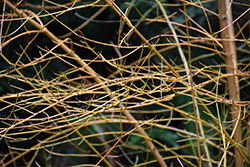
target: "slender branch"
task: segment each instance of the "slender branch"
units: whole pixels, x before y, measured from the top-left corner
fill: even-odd
[[[57,44],[61,43],[60,45],[61,49],[62,49],[71,56],[75,58],[76,60],[82,67],[84,69],[89,73],[89,75],[93,76],[95,81],[98,83],[100,83],[104,82],[100,79],[98,74],[90,67],[74,52],[63,43],[62,44],[62,40],[59,39],[44,26],[44,27],[40,24],[35,21],[36,20],[30,19],[29,18],[28,22],[38,29],[55,43]],[[116,100],[114,101],[118,103],[118,107],[120,107],[123,112],[123,113],[130,121],[135,122],[133,126],[138,127],[138,130],[141,135],[145,137],[144,138],[148,146],[151,150],[154,155],[162,167],[167,167],[166,163],[165,163],[155,146],[152,141],[148,140],[149,137],[148,136],[144,129],[140,127],[135,118],[130,114],[128,110],[124,109],[127,108],[121,103],[120,103],[118,98],[115,98],[110,89],[106,86],[102,88],[104,89],[103,90],[112,97],[109,98]],[[12,4],[8,1],[6,1],[6,5],[17,13],[22,17],[28,17],[25,13],[18,9]],[[0,0],[2,1],[4,0]]]
[[[219,8],[219,20],[220,22],[221,34],[223,49],[225,53],[225,62],[227,66],[226,71],[227,69],[227,73],[234,74],[238,73],[237,72],[237,58],[235,45],[234,38],[234,28],[232,24],[233,19],[232,16],[232,9],[229,0],[220,0],[218,4]],[[243,157],[245,153],[243,151],[241,147],[242,144],[241,123],[240,117],[241,113],[241,109],[240,107],[233,104],[231,105],[230,106],[230,111],[232,114],[232,118],[233,122],[234,130],[232,134],[236,143],[236,145],[234,145],[235,151],[235,166],[239,167],[243,167]],[[238,101],[240,96],[239,97],[239,93],[238,76],[236,75],[234,76],[228,77],[229,98],[234,101],[234,100]]]

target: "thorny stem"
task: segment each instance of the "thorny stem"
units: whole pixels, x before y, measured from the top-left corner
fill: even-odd
[[[34,26],[36,28],[43,31],[41,32],[46,35],[48,37],[54,42],[57,43],[55,44],[61,43],[60,47],[66,52],[73,57],[77,59],[77,61],[85,70],[89,72],[89,74],[93,76],[95,81],[98,83],[102,83],[103,81],[99,78],[97,73],[82,60],[81,60],[79,56],[69,48],[63,43],[62,44],[60,39],[59,39],[53,34],[45,27],[43,27],[38,23],[32,19],[29,19],[28,22]],[[148,136],[144,129],[140,127],[135,118],[130,114],[128,110],[126,110],[124,105],[121,103],[119,103],[119,101],[116,97],[115,99],[113,94],[112,94],[110,89],[107,86],[103,87],[104,91],[111,96],[110,98],[115,100],[118,104],[118,106],[123,112],[123,113],[130,121],[135,122],[133,126],[138,127],[138,130],[141,135],[145,137],[144,138],[148,146],[149,147],[159,163],[162,167],[167,167],[166,163],[164,161],[152,141],[148,140],[149,137]],[[18,9],[13,6],[8,0],[6,3],[11,9],[16,11],[19,15],[23,17],[27,17],[27,15]]]
[[[155,105],[163,107],[163,110],[151,110],[151,114],[167,112],[171,109],[171,116],[168,118],[159,118],[152,122],[152,127],[159,127],[161,121],[167,120],[168,124],[162,125],[162,129],[170,130],[178,133],[179,130],[171,128],[170,122],[175,120],[182,121],[191,121],[196,124],[196,135],[185,134],[192,137],[197,142],[189,144],[192,147],[199,146],[199,140],[205,152],[198,150],[199,156],[192,156],[201,167],[201,163],[220,164],[224,160],[224,166],[227,162],[223,157],[219,157],[221,161],[213,161],[209,156],[209,149],[207,152],[205,144],[208,144],[224,152],[223,156],[235,156],[227,151],[228,147],[236,146],[234,151],[240,154],[246,163],[249,163],[248,155],[244,154],[241,143],[233,139],[240,121],[244,119],[238,113],[231,135],[227,131],[229,126],[222,126],[222,121],[215,116],[209,108],[209,104],[213,104],[218,103],[231,105],[237,108],[244,107],[250,103],[230,98],[229,100],[214,92],[216,86],[211,90],[207,90],[204,86],[214,83],[219,87],[219,81],[226,83],[224,78],[245,77],[250,77],[245,72],[239,73],[230,73],[224,74],[210,68],[217,67],[204,64],[204,68],[197,68],[191,64],[203,57],[209,58],[207,54],[191,59],[191,47],[198,47],[202,49],[206,49],[224,56],[224,52],[209,47],[199,46],[199,43],[206,43],[210,45],[215,42],[221,49],[227,39],[223,38],[215,38],[197,23],[188,15],[185,9],[183,13],[185,17],[186,24],[168,21],[161,19],[150,19],[146,18],[140,14],[145,21],[167,23],[170,25],[175,25],[176,31],[180,30],[182,35],[170,35],[172,34],[157,35],[147,40],[144,37],[138,30],[136,25],[130,23],[134,20],[129,20],[126,12],[123,13],[119,7],[114,3],[110,1],[112,6],[121,17],[130,27],[130,29],[124,38],[129,37],[134,32],[145,42],[140,46],[121,46],[120,37],[121,33],[121,27],[119,30],[118,45],[110,45],[106,43],[89,39],[81,35],[76,34],[77,29],[72,30],[66,25],[55,17],[53,13],[47,12],[45,6],[37,7],[43,10],[54,19],[48,23],[44,27],[39,18],[47,16],[38,15],[27,10],[22,10],[23,14],[17,14],[26,21],[11,34],[7,34],[3,37],[8,37],[15,33],[27,23],[32,18],[38,25],[38,31],[30,31],[26,29],[26,33],[18,34],[4,43],[3,47],[15,39],[30,33],[38,33],[28,44],[26,48],[22,49],[22,54],[18,54],[19,58],[16,64],[17,67],[12,69],[2,76],[29,84],[34,88],[31,90],[24,90],[20,87],[22,92],[1,97],[1,102],[6,103],[9,107],[14,106],[7,119],[14,122],[7,128],[1,128],[0,133],[4,133],[0,138],[12,138],[11,134],[16,136],[24,132],[12,133],[8,131],[15,129],[34,127],[40,130],[32,130],[28,133],[40,133],[41,128],[46,126],[46,131],[53,132],[53,130],[69,127],[70,133],[66,134],[56,133],[54,137],[60,134],[65,137],[73,133],[77,133],[82,143],[85,138],[77,131],[84,127],[93,125],[99,122],[95,118],[99,119],[100,113],[103,123],[120,123],[121,139],[124,132],[122,127],[125,122],[133,125],[137,128],[136,124],[144,124],[144,120],[136,120],[132,122],[123,116],[128,108],[130,113],[138,113],[135,108]],[[31,60],[26,64],[22,64],[21,58],[24,55],[28,57],[26,50],[40,32],[45,34],[57,44],[50,50],[38,46],[38,48],[47,53],[42,55],[37,59]],[[168,66],[167,62],[161,54],[161,53],[181,46],[188,46],[189,62],[189,67],[175,67],[175,60],[167,72],[163,62]],[[82,45],[67,39],[56,41],[56,37],[48,33],[47,25],[54,21],[56,21],[70,30],[70,32],[85,40]],[[65,71],[56,78],[50,81],[45,81],[45,77],[39,78],[43,71],[52,59],[59,59],[73,68]],[[124,55],[117,49],[117,54],[120,54],[119,58],[110,60],[106,59],[87,44],[87,41],[106,46],[112,46],[118,48],[135,49],[128,54]],[[57,54],[52,51],[60,46],[62,47],[66,43],[71,44],[71,52],[74,45],[87,48],[97,57],[91,60],[82,61],[75,53],[70,54]],[[87,69],[92,62],[104,62],[118,70],[112,73],[109,77],[105,78],[96,73],[92,68]],[[197,166],[190,163],[188,157],[180,156],[172,148],[168,148],[160,142],[149,137],[138,134],[138,128],[134,134],[138,135],[146,141],[151,140],[156,145],[176,156],[191,166]],[[212,142],[213,136],[209,138],[203,134],[202,126],[208,126],[219,135],[223,135],[224,139],[224,148],[220,147],[221,143],[217,144]],[[170,106],[164,102],[169,101],[179,95],[193,98],[193,102],[178,106]],[[67,104],[70,99],[70,98],[86,94],[95,95],[90,99],[84,100],[76,99],[79,103],[88,107],[77,108]],[[36,116],[42,112],[46,113],[49,108],[53,108],[58,114],[51,116],[47,115],[49,119],[43,118],[43,120],[36,123],[33,122],[29,125],[22,124],[29,121],[37,121]],[[142,48],[140,59],[133,63],[126,65],[122,60]],[[178,40],[170,46],[166,43],[158,43],[158,39],[165,36],[176,38],[184,42],[178,43]],[[26,77],[19,71],[30,66],[34,66],[36,74],[33,78]],[[20,119],[12,116],[17,110],[16,108],[23,110],[31,114],[31,116]],[[33,163],[40,146],[37,145],[23,151],[20,155],[24,155],[32,150],[37,150],[28,165]],[[31,111],[27,108],[32,106],[32,110],[39,105],[33,106],[38,102],[49,106],[36,112]],[[150,59],[153,55],[157,55],[161,60],[161,66],[157,65],[151,65]],[[210,79],[196,85],[192,78],[199,75]],[[201,38],[190,36],[189,29],[201,33],[209,38]],[[89,74],[83,76],[68,78],[68,75],[78,71]],[[227,29],[249,10],[249,9],[232,22],[222,28],[217,34]],[[91,148],[100,159],[100,162],[106,160],[105,156],[97,151],[94,146]],[[208,114],[212,120],[212,124],[205,119],[200,118],[197,113]],[[192,104],[196,115],[181,109]],[[154,82],[152,90],[147,80],[160,80],[161,84],[156,86]],[[117,115],[102,115],[103,111],[113,113],[119,112],[121,117],[117,121]],[[8,165],[21,157],[18,155],[6,163],[2,159],[1,164]],[[65,57],[74,60],[83,67],[80,68],[64,59]],[[62,126],[44,125],[52,122],[66,122]],[[191,84],[187,80],[187,76],[180,77],[179,73],[184,73],[189,71]],[[122,89],[110,92],[109,87],[120,85]],[[45,66],[41,67],[38,72],[35,66],[38,62],[41,63],[47,62]],[[15,18],[10,14],[5,14],[5,18],[10,16],[12,18],[1,21],[11,21],[20,18]],[[182,115],[181,118],[172,117],[172,111],[177,112]],[[144,83],[143,87],[139,87],[131,84],[138,81]],[[59,15],[69,11],[74,10],[76,6],[72,6],[63,11]],[[163,4],[159,3],[154,3],[154,9],[157,5],[164,12]],[[89,78],[94,79],[96,83],[86,84],[85,82]],[[143,56],[145,47],[151,50],[147,56]],[[189,3],[208,12],[210,11],[202,6],[194,5],[197,3]],[[17,98],[15,104],[3,99]],[[247,142],[246,150],[249,150],[249,143],[247,139],[248,132],[244,138]],[[94,136],[98,138],[98,134],[109,134],[109,132],[97,132]],[[7,56],[1,54],[4,60],[10,64]],[[57,106],[63,106],[65,110],[62,112],[58,110]],[[180,82],[184,87],[175,87],[174,84]],[[189,20],[194,24],[199,28],[195,28],[188,24]],[[160,98],[150,94],[160,92]],[[198,112],[198,104],[205,110]],[[122,76],[124,72],[132,75],[129,77]],[[129,101],[130,98],[140,101],[136,103]],[[45,138],[46,147],[52,146]],[[106,148],[109,152],[116,149],[110,147]],[[140,115],[149,112],[140,110]],[[88,111],[92,105],[96,109]],[[187,28],[185,32],[178,27]],[[92,144],[86,140],[85,143],[90,146]],[[18,89],[18,85],[9,85]],[[17,72],[18,76],[13,75],[12,72]],[[21,101],[19,97],[28,98]],[[145,95],[150,98],[144,98],[140,95]],[[108,7],[109,5],[99,5],[102,7]],[[45,88],[47,93],[41,93]],[[169,95],[165,94],[170,91],[173,92]],[[101,97],[94,97],[100,93]],[[81,9],[87,5],[79,6]],[[202,98],[204,94],[208,99]],[[64,116],[64,114],[69,114],[72,116]],[[121,79],[116,75],[121,74]],[[127,92],[135,92],[132,95]],[[144,161],[148,164],[148,158]],[[129,8],[134,5],[130,3]],[[72,141],[68,138],[66,142]],[[172,158],[168,156],[163,159]],[[164,47],[158,50],[159,46]],[[67,48],[63,49],[68,53]],[[53,57],[47,56],[50,53]],[[1,120],[6,120],[6,118],[1,118]],[[115,137],[116,141],[120,137]],[[60,142],[52,144],[58,145]],[[157,42],[153,43],[154,38]],[[147,65],[144,62],[149,61]],[[6,110],[3,107],[1,111]],[[130,86],[126,85],[131,82]],[[51,150],[49,153],[54,154]],[[95,5],[95,1],[91,6]],[[62,90],[59,86],[63,86]],[[120,64],[115,62],[120,61]],[[105,98],[109,100],[102,100]]]

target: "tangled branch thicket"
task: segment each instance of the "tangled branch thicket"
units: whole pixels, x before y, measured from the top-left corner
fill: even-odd
[[[235,1],[230,3],[222,0],[217,8],[217,1],[173,1],[169,3],[158,0],[153,1],[133,0],[128,2],[107,0],[87,2],[79,0],[54,2],[48,0],[29,2],[25,1],[11,2],[7,0],[1,0],[3,11],[1,17],[1,82],[0,137],[0,166],[150,166],[229,166],[250,165],[250,160],[249,81],[249,45],[248,17],[249,5]]]

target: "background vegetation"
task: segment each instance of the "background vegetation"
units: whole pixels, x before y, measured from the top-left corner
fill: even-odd
[[[249,62],[249,1],[237,1],[231,2],[224,0],[182,1],[138,0],[124,1],[118,0],[114,2],[110,0],[101,1],[65,0],[52,1],[46,0],[19,0],[13,1],[1,0],[1,33],[0,90],[1,94],[0,125],[0,166],[76,166],[210,166],[250,166],[250,161]]]

